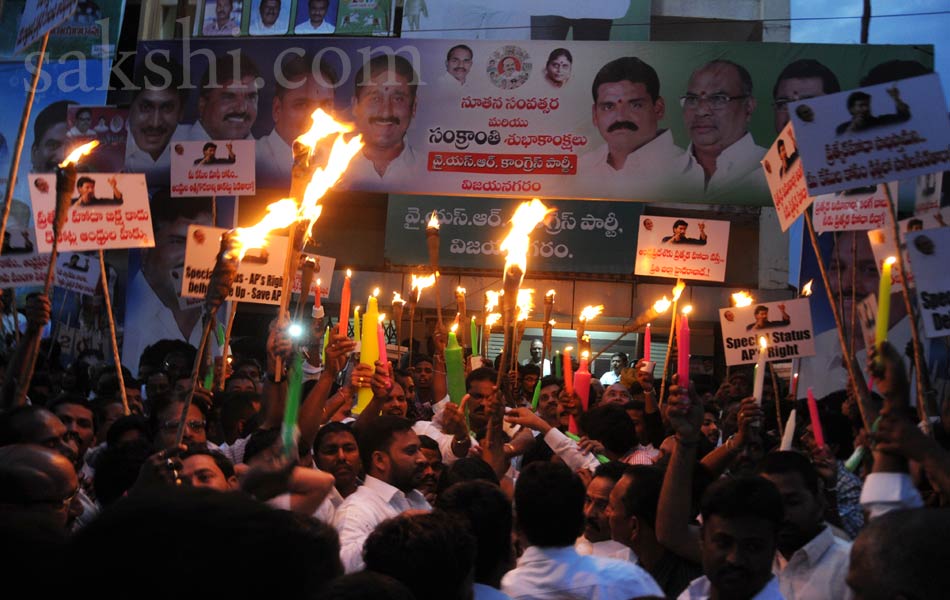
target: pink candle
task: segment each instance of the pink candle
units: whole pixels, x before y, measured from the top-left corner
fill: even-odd
[[[572,394],[574,390],[573,381],[571,357],[570,353],[572,348],[569,346],[564,349],[562,361],[563,361],[562,368],[564,376],[564,388],[568,395]]]
[[[338,335],[346,337],[348,332],[349,312],[351,296],[351,271],[348,269],[346,273],[341,295],[339,326]]]
[[[646,326],[644,337],[644,350],[643,355],[644,361],[649,362],[651,361],[651,325],[648,323]]]
[[[825,443],[816,400],[811,387],[809,387],[807,391],[807,402],[812,425],[812,430],[816,445],[819,447],[824,447]]]
[[[573,384],[574,391],[580,397],[582,409],[585,413],[588,410],[590,389],[591,375],[588,364],[588,357],[587,352],[582,352],[578,371],[574,373]]]
[[[388,368],[388,356],[386,346],[386,337],[381,323],[377,323],[377,327],[379,354],[379,362]]]
[[[683,312],[681,316],[678,337],[678,385],[688,387],[689,383],[690,334],[687,313]]]

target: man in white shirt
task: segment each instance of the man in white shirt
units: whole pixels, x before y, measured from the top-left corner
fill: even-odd
[[[363,485],[340,505],[332,522],[340,534],[341,558],[347,573],[361,570],[364,566],[362,554],[364,541],[379,523],[409,510],[432,510],[423,495],[416,489],[428,464],[421,451],[420,442],[409,421],[400,417],[382,416],[365,425],[359,433],[360,455],[366,477]]]
[[[214,15],[206,18],[202,30],[202,35],[209,36],[234,35],[239,34],[240,27],[231,16],[233,9],[233,0],[216,0],[215,4]]]
[[[616,352],[611,356],[610,363],[611,370],[603,374],[599,379],[606,389],[619,382],[622,369],[628,365],[628,358],[625,352]]]
[[[286,34],[288,29],[288,14],[286,10],[282,10],[282,4],[281,0],[260,0],[257,16],[255,15],[249,28],[249,34],[257,36],[280,35]]]
[[[691,140],[687,153],[687,175],[691,182],[702,185],[707,197],[738,189],[767,194],[768,190],[760,162],[766,151],[763,147],[757,146],[747,128],[756,107],[751,76],[744,67],[728,60],[713,60],[695,70],[690,77],[686,93],[681,99],[684,122]]]
[[[773,573],[778,577],[780,591],[785,599],[828,598],[851,598],[845,579],[848,571],[851,544],[835,536],[823,519],[825,504],[819,485],[818,474],[807,458],[796,452],[784,451],[768,454],[760,468],[760,475],[775,484],[783,499],[785,518],[778,532],[778,549],[773,562]]]
[[[654,195],[669,187],[670,179],[685,171],[686,163],[683,150],[674,145],[671,130],[659,130],[659,121],[665,116],[665,101],[660,94],[660,82],[656,72],[650,65],[635,57],[622,57],[605,64],[597,74],[592,85],[593,102],[591,118],[607,145],[584,155],[581,159],[580,172],[585,175],[604,177],[623,186],[627,193]]]
[[[464,44],[461,44],[451,47],[447,53],[445,62],[446,72],[444,75],[440,76],[440,80],[454,86],[462,87],[466,85],[467,79],[472,67],[473,61],[473,53],[470,47]]]
[[[636,555],[624,544],[611,539],[611,531],[607,512],[611,492],[624,473],[626,467],[621,463],[614,461],[598,466],[587,486],[584,505],[584,532],[573,545],[579,554],[607,557],[637,562]]]
[[[517,566],[502,578],[502,590],[514,599],[541,599],[569,597],[626,600],[638,598],[663,598],[663,592],[646,571],[631,562],[595,556],[582,556],[574,549],[574,542],[583,529],[584,519],[583,510],[585,490],[579,478],[566,465],[544,462],[534,462],[527,466],[520,475],[515,490],[515,502],[518,534],[527,548],[517,562]]]
[[[219,140],[252,139],[251,130],[258,116],[258,82],[260,71],[249,55],[240,48],[217,56],[210,63],[201,80],[199,87],[198,120],[190,126],[183,127],[172,137],[177,140]]]
[[[281,65],[281,76],[277,78],[272,106],[273,130],[258,140],[256,147],[256,173],[258,186],[264,188],[272,187],[285,189],[290,186],[293,162],[293,141],[311,128],[311,114],[318,108],[332,115],[334,111],[334,87],[337,81],[337,75],[325,61],[321,60],[318,68],[314,74],[314,57],[310,55],[293,55]]]
[[[315,464],[317,468],[334,476],[334,487],[320,506],[314,516],[327,523],[332,523],[336,511],[347,497],[354,493],[361,484],[362,467],[356,438],[349,424],[338,422],[330,422],[320,428],[314,441],[313,454]]]
[[[718,480],[706,490],[701,505],[702,526],[701,535],[701,556],[705,575],[691,582],[688,588],[679,596],[679,600],[696,600],[714,598],[746,598],[754,600],[779,600],[783,598],[779,590],[779,583],[772,573],[772,567],[784,514],[781,495],[775,485],[761,477],[739,477]]]
[[[334,25],[326,21],[326,17],[329,5],[329,0],[309,0],[308,7],[309,20],[296,26],[294,33],[300,35],[326,35],[334,33],[335,29]]]

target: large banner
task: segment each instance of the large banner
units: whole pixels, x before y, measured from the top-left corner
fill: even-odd
[[[856,86],[860,77],[884,62],[899,58],[926,71],[933,60],[922,48],[835,45],[650,43],[644,42],[388,40],[309,38],[241,40],[223,39],[190,40],[184,58],[182,41],[141,42],[137,56],[137,73],[161,88],[183,78],[188,97],[167,91],[169,102],[185,102],[181,110],[147,136],[135,117],[145,91],[132,102],[128,168],[149,171],[162,184],[169,140],[257,139],[257,189],[289,187],[292,141],[308,127],[311,108],[324,105],[342,120],[353,121],[367,145],[351,164],[339,187],[344,189],[411,194],[728,203],[767,206],[772,204],[760,162],[768,146],[788,120],[787,103],[796,95],[784,85],[791,79],[820,79],[818,94]],[[187,68],[176,75],[161,65],[165,55]],[[303,97],[308,110],[291,108]]]
[[[391,263],[401,265],[427,264],[426,227],[430,216],[434,210],[440,223],[440,265],[444,267],[473,268],[485,269],[488,261],[494,261],[500,269],[505,261],[500,246],[509,229],[509,220],[520,202],[512,199],[486,199],[473,206],[471,202],[460,198],[412,197],[392,196],[388,204],[385,256]],[[540,224],[532,235],[528,257],[530,270],[544,272],[575,272],[629,274],[633,269],[633,255],[630,249],[636,246],[637,220],[642,210],[640,206],[626,203],[553,201],[546,204],[556,210],[544,223]]]

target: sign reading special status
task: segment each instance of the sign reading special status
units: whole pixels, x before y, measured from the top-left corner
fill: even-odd
[[[789,104],[789,113],[799,145],[806,180],[811,194],[816,195],[914,177],[928,173],[947,170],[950,164],[950,123],[939,77],[935,74],[921,76],[802,100]]]
[[[70,251],[153,247],[155,243],[144,175],[116,173],[79,173],[65,224],[59,235],[58,247],[61,252]],[[51,252],[54,235],[53,230],[56,208],[56,174],[29,174],[29,187],[39,252]]]
[[[723,343],[727,366],[756,363],[759,350],[759,336],[766,336],[768,344],[767,356],[769,361],[815,355],[813,330],[808,298],[801,298],[787,301],[756,304],[741,308],[733,307],[720,309],[720,319],[723,335]]]
[[[788,123],[767,153],[762,163],[766,178],[777,212],[782,232],[786,231],[791,225],[808,207],[812,202],[813,198],[809,196],[806,184],[792,125]]]
[[[231,196],[254,195],[256,191],[255,176],[255,140],[223,141],[190,141],[172,142],[171,163],[171,197],[217,196]]]
[[[950,256],[950,227],[941,228],[911,232],[907,236],[907,251],[913,263],[913,267],[926,337],[930,338],[950,336],[950,279],[946,275],[946,266]]]
[[[725,277],[730,222],[655,216],[640,216],[635,274],[640,275],[723,282]]]

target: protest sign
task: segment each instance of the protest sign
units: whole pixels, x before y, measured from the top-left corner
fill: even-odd
[[[841,192],[821,195],[814,199],[813,210],[813,219],[815,230],[819,232],[852,230],[861,231],[882,228],[890,223],[890,214],[885,185],[889,186],[893,199],[897,196],[898,182],[851,189]]]
[[[950,260],[950,227],[910,232],[907,236],[907,251],[913,263],[913,271],[916,284],[925,334],[929,338],[950,336],[950,278],[946,276],[947,265]]]
[[[914,210],[915,214],[920,214],[930,212],[939,209],[942,189],[943,174],[934,172],[919,176],[916,181],[915,194],[915,206]]]
[[[33,240],[34,232],[26,228],[10,227],[5,233],[2,250],[0,254],[0,287],[23,287],[35,285],[42,285],[45,281],[49,263],[49,255],[39,255],[36,250],[36,245]]]
[[[171,157],[171,197],[212,196],[220,195],[229,196],[254,195],[256,190],[255,179],[255,142],[251,140],[222,141],[189,141],[173,142]]]
[[[695,219],[686,219],[656,216],[640,216],[635,274],[706,281],[724,281],[725,275],[730,222]]]
[[[762,162],[770,192],[776,209],[782,231],[787,231],[791,225],[808,207],[814,199],[809,195],[804,179],[802,167],[792,125],[788,123],[767,153]]]
[[[815,355],[814,338],[808,298],[791,300],[720,309],[720,321],[722,328],[723,342],[726,364],[731,366],[756,362],[759,350],[759,336],[765,336],[768,343],[768,361]]]
[[[72,198],[65,224],[59,236],[58,247],[60,251],[136,248],[155,246],[144,175],[116,173],[81,173],[77,179],[75,194]],[[51,252],[53,240],[53,225],[56,209],[56,176],[49,174],[32,174],[28,177],[38,248],[41,252]]]
[[[274,305],[280,305],[287,247],[287,237],[269,236],[266,248],[249,248],[241,261],[231,290],[226,300]],[[226,229],[192,225],[188,229],[181,293],[184,298],[204,298],[220,246],[220,239]]]
[[[95,294],[101,275],[100,265],[97,258],[78,253],[60,253],[57,258],[57,263],[55,275],[55,285],[67,290],[90,296]]]
[[[128,132],[128,109],[109,106],[70,105],[68,109],[67,116],[66,149],[67,153],[76,147],[97,139],[99,143],[94,152],[83,158],[83,164],[89,170],[95,172],[120,172],[124,167]]]
[[[86,58],[109,58],[114,54],[124,16],[125,0],[112,0],[108,2],[92,2],[87,0],[81,3],[73,13],[50,31],[47,47],[47,64],[65,56],[70,59],[79,56]],[[15,59],[14,52],[19,32],[18,29],[27,4],[33,0],[4,0],[3,9],[0,13],[0,60],[8,60]],[[31,45],[15,53],[27,56],[39,51],[39,39]]]
[[[789,104],[789,114],[794,125],[809,191],[813,196],[946,170],[950,167],[950,121],[939,78],[935,73],[802,100]]]
[[[508,232],[508,222],[519,204],[517,199],[484,199],[476,206],[464,198],[391,196],[388,207],[386,237],[386,258],[394,264],[407,265],[428,264],[428,257],[424,237],[428,216],[435,210],[440,222],[440,265],[444,267],[484,268],[486,259],[502,266],[504,259],[499,246]],[[531,272],[578,272],[629,274],[633,268],[633,256],[629,249],[636,246],[636,225],[643,208],[637,204],[613,202],[573,202],[557,200],[545,202],[548,207],[557,210],[532,233],[528,256]]]
[[[329,291],[336,260],[335,258],[317,255],[305,252],[301,254],[301,260],[308,258],[313,259],[315,263],[314,275],[308,293],[308,297],[315,295],[317,290],[317,281],[320,280],[320,294],[321,298],[325,298],[329,296]],[[292,292],[296,294],[300,294],[302,282],[301,275],[301,271],[297,269],[292,287]]]
[[[14,54],[17,54],[38,40],[72,15],[76,9],[79,0],[27,0],[20,21],[14,47]]]
[[[911,287],[915,287],[915,272],[912,261],[907,251],[906,236],[909,232],[945,227],[950,223],[950,206],[941,210],[922,214],[899,221],[898,226],[900,234],[900,246],[903,251],[904,268],[906,272],[908,283]],[[869,231],[868,236],[878,272],[880,273],[884,260],[896,254],[897,247],[894,243],[891,226]],[[892,285],[899,286],[900,282],[900,275],[895,267],[892,271]]]

